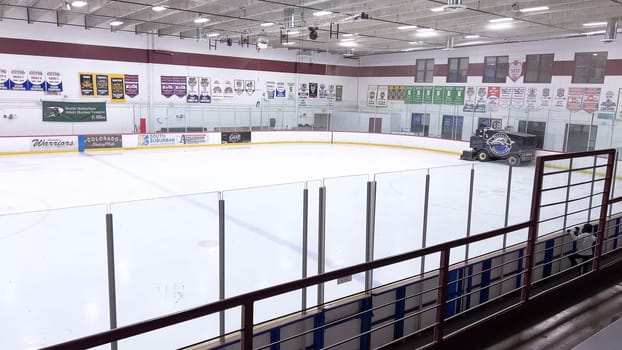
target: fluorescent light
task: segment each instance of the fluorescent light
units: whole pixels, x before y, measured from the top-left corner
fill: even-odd
[[[193,22],[197,24],[205,23],[209,21],[209,19],[204,17],[198,16],[200,17],[195,18]]]
[[[341,35],[343,36],[341,37],[352,37],[356,35],[352,33],[345,33]]]
[[[420,44],[420,42],[418,41],[411,41],[413,42],[409,42],[409,44],[414,45]]]
[[[607,25],[607,22],[590,22],[588,23],[584,23],[583,26],[588,27],[604,26]]]
[[[429,31],[427,32],[420,32],[415,34],[416,37],[426,38],[436,36],[437,34],[438,33],[433,31]]]
[[[493,23],[488,25],[488,28],[494,30],[500,30],[512,28],[512,23],[507,22],[503,23]]]
[[[330,11],[318,11],[313,13],[314,16],[323,16],[332,14],[332,12]]]
[[[405,25],[403,26],[398,26],[397,29],[400,30],[406,30],[418,28],[417,27],[416,25]]]
[[[532,7],[518,10],[520,11],[518,12],[526,13],[530,12],[543,11],[549,10],[549,7],[547,6],[539,6],[537,7]]]
[[[154,6],[153,5],[152,10],[156,12],[161,12],[167,9],[167,7],[162,5],[156,5],[158,6]]]
[[[287,42],[283,42],[282,45],[287,45],[285,46],[294,45],[298,43],[294,41],[289,41]]]
[[[292,31],[287,31],[287,35],[294,35],[299,34],[301,33],[297,30],[290,30]]]
[[[110,21],[110,26],[119,26],[123,24],[123,22],[118,20],[116,20],[111,22]]]
[[[598,31],[594,31],[581,33],[584,35],[591,35],[604,34],[607,32],[604,30],[600,30]]]
[[[74,7],[76,7],[78,8],[86,6],[88,3],[86,1],[80,0],[75,0],[77,1],[74,1],[70,4]]]
[[[468,35],[464,36],[464,39],[473,39],[480,38],[480,35]]]
[[[486,41],[468,41],[470,42],[465,42],[454,45],[457,46],[464,46],[473,45],[489,43]]]
[[[424,32],[433,32],[436,30],[433,28],[420,28],[422,29],[417,29],[417,32],[421,33]]]
[[[260,26],[264,27],[268,27],[274,25],[274,23],[272,22],[268,22],[264,23],[261,23]]]
[[[220,33],[219,33],[213,32],[215,33],[211,33],[207,34],[207,37],[216,37],[220,35]]]
[[[489,20],[490,23],[498,23],[509,22],[513,21],[513,18],[505,17],[503,18],[498,18]]]
[[[347,41],[345,42],[340,42],[339,44],[340,46],[349,47],[354,47],[359,45],[356,42],[352,41]]]
[[[443,12],[445,10],[443,6],[441,6],[439,7],[431,8],[430,11],[435,12]]]
[[[356,39],[354,38],[344,38],[340,40],[343,42],[353,41]]]

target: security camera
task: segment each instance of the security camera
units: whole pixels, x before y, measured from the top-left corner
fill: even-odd
[[[520,9],[520,4],[517,2],[516,2],[512,4],[512,10],[515,11],[519,11]]]

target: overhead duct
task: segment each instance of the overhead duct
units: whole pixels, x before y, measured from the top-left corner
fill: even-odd
[[[616,40],[617,32],[617,18],[612,18],[607,21],[607,25],[604,37],[602,40],[604,42],[612,42]]]
[[[442,50],[453,50],[454,48],[454,37],[452,36],[446,38],[446,47]]]
[[[467,8],[467,6],[463,4],[463,0],[448,0],[448,1],[447,5],[442,6],[443,10],[446,11],[459,11],[463,10]]]

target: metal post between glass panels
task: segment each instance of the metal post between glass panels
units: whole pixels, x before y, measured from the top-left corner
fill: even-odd
[[[367,181],[367,193],[366,228],[366,257],[365,262],[372,262],[374,255],[374,242],[375,224],[376,182],[374,181]],[[365,273],[365,290],[370,291],[373,287],[372,283],[373,279],[373,270],[367,270]]]
[[[423,216],[422,239],[422,248],[426,247],[427,223],[428,212],[429,198],[429,193],[430,179],[429,168],[425,178],[424,203]],[[425,256],[421,256],[421,269],[420,274],[421,272],[422,277],[425,271]]]
[[[303,194],[302,233],[302,269],[301,274],[303,279],[307,277],[308,251],[308,191],[307,185],[305,182],[305,187],[303,190]],[[307,304],[307,289],[306,287],[302,289],[302,297],[301,308],[303,311],[306,310]]]
[[[509,215],[509,208],[510,202],[511,188],[512,180],[513,166],[510,165],[508,168],[508,177],[506,195],[505,212],[504,227],[508,227]],[[503,238],[503,249],[506,249],[507,241],[507,233],[504,233]]]
[[[219,195],[218,208],[219,206],[219,300],[225,300],[225,203],[222,192]],[[219,315],[219,326],[220,336],[224,336],[225,332],[225,312],[220,310]]]
[[[318,200],[319,204],[318,217],[318,274],[321,274],[325,272],[325,246],[326,212],[326,188],[322,182],[322,186],[319,189],[319,196]],[[324,283],[319,283],[317,286],[317,305],[319,306],[324,303]]]
[[[109,297],[109,319],[110,329],[117,329],[117,316],[116,293],[115,268],[114,251],[113,219],[112,213],[106,213],[106,230],[107,252],[108,287]],[[111,343],[111,350],[117,350],[117,342],[115,341]]]
[[[466,238],[470,237],[471,226],[472,214],[473,192],[474,184],[474,165],[472,165],[470,172],[469,198],[467,212],[467,217]],[[468,261],[469,257],[469,244],[466,244],[465,249],[465,261]]]

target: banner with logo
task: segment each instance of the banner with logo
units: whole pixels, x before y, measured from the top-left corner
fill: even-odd
[[[208,144],[208,134],[196,134],[192,133],[194,134],[182,134],[180,138],[180,144],[194,145],[195,144]]]
[[[248,95],[252,95],[255,91],[255,81],[253,80],[245,80],[245,90]]]
[[[44,91],[45,89],[45,77],[43,71],[35,70],[29,70],[28,72],[27,85],[27,90],[34,91]]]
[[[275,97],[284,98],[286,97],[286,92],[285,83],[283,82],[277,82],[276,84]]]
[[[500,86],[490,86],[488,87],[487,96],[487,103],[489,110],[494,112],[499,110],[500,88]]]
[[[526,88],[522,87],[516,87],[512,89],[511,108],[514,109],[522,109],[525,103],[525,96]]]
[[[109,97],[110,93],[109,80],[109,76],[104,74],[96,74],[95,77],[96,95],[102,97]]]
[[[234,93],[232,84],[231,80],[225,80],[224,83],[224,97],[227,98],[232,98],[234,97]]]
[[[198,103],[199,101],[199,91],[198,78],[196,77],[187,77],[187,91],[186,102],[189,103]]]
[[[234,90],[237,95],[241,95],[244,91],[245,87],[244,86],[244,80],[234,80]]]
[[[317,98],[318,96],[318,83],[310,82],[309,85],[309,98]]]
[[[31,151],[35,152],[44,151],[69,151],[78,149],[78,136],[60,136],[58,137],[52,136],[48,137],[37,137],[31,138],[30,143],[30,147]]]
[[[11,88],[12,90],[21,91],[27,91],[27,78],[26,71],[23,69],[11,69],[10,72]]]
[[[376,105],[377,93],[377,86],[368,86],[367,93],[367,105],[370,106],[374,106]]]
[[[341,85],[336,85],[335,90],[335,101],[338,102],[342,102],[343,94],[343,86]]]
[[[89,96],[87,97],[95,96],[95,86],[94,81],[93,74],[89,73],[79,73],[80,93],[81,96]]]
[[[44,122],[104,122],[107,120],[106,107],[106,102],[74,102],[52,101],[42,101],[42,114]]]
[[[474,86],[469,86],[467,87],[466,88],[465,99],[465,103],[463,107],[463,112],[474,112],[475,108],[476,99],[475,88]]]
[[[242,132],[221,132],[221,144],[242,143],[250,143],[251,141],[251,132],[249,131],[246,131]]]
[[[46,94],[51,95],[59,95],[63,90],[61,74],[58,72],[46,72],[45,87]]]
[[[137,142],[138,146],[142,147],[157,146],[176,145],[181,143],[181,134],[176,134],[156,133],[154,134],[139,134],[137,138]]]
[[[131,98],[133,98],[139,95],[139,76],[137,75],[130,75],[126,74],[124,75],[125,81],[125,95]]]
[[[516,82],[522,75],[523,71],[523,63],[521,60],[517,59],[510,59],[508,72],[508,76],[509,76],[512,82]]]
[[[512,92],[512,88],[510,87],[501,87],[499,98],[499,107],[503,109],[508,109],[511,103]]]
[[[84,148],[87,149],[118,148],[122,148],[122,136],[119,134],[107,134],[105,135],[88,135],[84,136]]]
[[[211,79],[208,77],[200,77],[198,78],[199,88],[199,103],[211,103],[212,94],[211,93]]]
[[[582,108],[583,98],[584,92],[584,88],[569,88],[568,91],[568,97],[567,101],[566,108],[571,111],[580,111]]]
[[[538,94],[538,89],[535,87],[529,87],[527,88],[526,89],[527,93],[526,98],[526,110],[530,111],[535,110],[537,109],[538,105],[537,106]]]
[[[221,85],[221,81],[218,79],[213,79],[212,82],[212,97],[215,98],[220,98],[224,97],[224,93],[223,88]]]
[[[548,108],[552,105],[552,101],[551,88],[547,87],[541,89],[541,91],[539,101],[539,107],[544,108]]]
[[[0,68],[0,90],[10,90],[11,88],[11,82],[9,78],[9,74],[8,70],[4,68]]]
[[[478,86],[476,92],[475,103],[475,107],[474,112],[477,113],[484,113],[486,112],[487,102],[487,95],[488,91],[487,87],[483,86]]]
[[[444,94],[444,87],[442,86],[434,86],[433,91],[433,99],[432,103],[435,104],[443,104]]]
[[[308,91],[308,87],[307,83],[301,83],[299,84],[298,93],[298,105],[303,107],[307,107]]]
[[[388,105],[387,101],[388,93],[388,86],[378,86],[377,91],[377,98],[376,105],[379,107],[387,107]]]
[[[584,88],[584,96],[583,100],[582,109],[588,113],[594,112],[598,110],[601,90],[601,88]]]
[[[265,93],[264,97],[268,99],[274,99],[275,97],[276,83],[273,81],[266,81],[265,86]]]
[[[566,101],[567,99],[566,94],[566,90],[563,88],[558,88],[554,91],[556,91],[556,95],[554,99],[554,107],[559,108],[564,108],[566,105]]]
[[[125,102],[125,92],[124,94],[125,89],[124,74],[110,74],[110,98],[112,103],[121,103]]]

